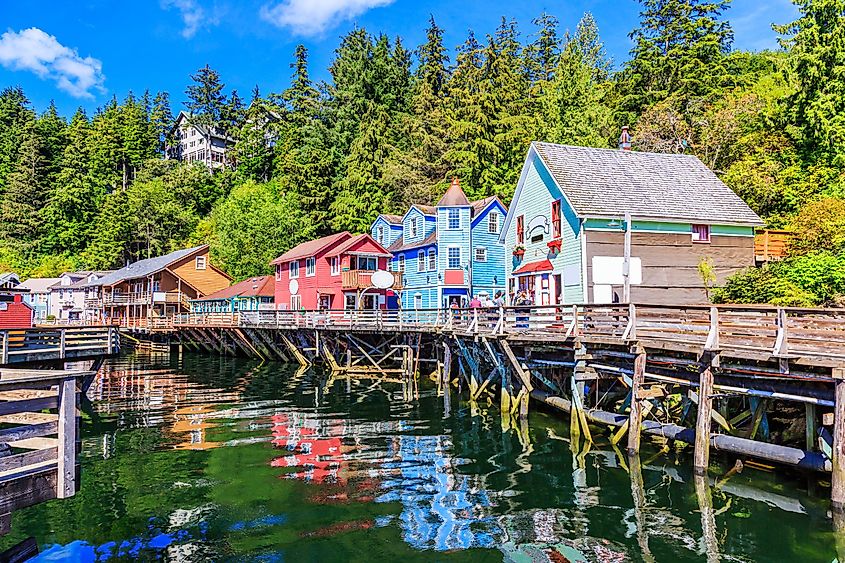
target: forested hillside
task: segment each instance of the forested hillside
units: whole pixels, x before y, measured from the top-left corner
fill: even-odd
[[[0,92],[0,267],[29,275],[51,275],[74,268],[106,268],[196,242],[210,242],[214,259],[236,278],[267,272],[269,260],[300,241],[338,229],[363,232],[379,212],[401,212],[412,202],[432,203],[445,189],[451,176],[458,176],[470,199],[497,194],[510,201],[529,142],[535,140],[614,148],[623,124],[631,127],[635,150],[695,153],[773,227],[794,229],[798,234],[790,260],[734,278],[715,298],[808,305],[836,301],[845,291],[845,46],[845,0],[801,0],[799,20],[776,29],[784,37],[779,52],[735,52],[728,1],[682,0],[641,0],[640,25],[630,33],[634,46],[625,63],[608,60],[594,19],[587,13],[574,29],[568,30],[547,13],[521,25],[506,19],[488,34],[470,32],[457,50],[443,44],[443,30],[431,18],[425,44],[413,48],[396,39],[357,28],[341,39],[326,84],[309,78],[306,48],[298,46],[292,68],[267,69],[267,73],[291,73],[290,87],[280,93],[255,90],[245,98],[224,86],[224,78],[208,66],[191,76],[181,106],[165,92],[130,93],[87,115],[60,116],[52,106],[37,114],[22,89],[11,87]],[[184,109],[195,123],[217,126],[236,139],[233,169],[212,173],[200,164],[181,164],[162,158],[175,115]]]

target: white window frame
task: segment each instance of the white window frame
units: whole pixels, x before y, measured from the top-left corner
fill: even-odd
[[[422,309],[422,294],[418,292],[419,293],[415,293],[413,306],[414,310],[418,310]]]
[[[281,265],[277,264],[275,267],[275,280],[277,281],[281,281],[282,277],[282,272]]]
[[[479,247],[475,247],[475,262],[487,262],[487,248],[482,246],[477,246]]]
[[[329,258],[330,268],[330,275],[335,276],[340,275],[340,257],[334,256]]]
[[[703,244],[711,242],[711,226],[708,224],[691,224],[691,237],[693,243],[701,243]],[[707,235],[703,238],[699,238],[696,231],[696,227],[703,227]]]
[[[305,277],[314,277],[316,274],[316,257],[312,256],[306,258],[305,263]]]
[[[436,271],[437,267],[436,260],[436,252],[433,248],[428,250],[427,258],[428,262],[428,270],[432,271]]]
[[[462,255],[462,250],[460,246],[449,246],[447,252],[447,269],[452,270],[457,270],[461,269]],[[455,267],[452,266],[452,261],[454,257],[452,256],[453,250],[457,250],[457,257],[458,265]]]
[[[384,227],[385,226],[381,225],[377,227],[377,239],[379,243],[384,244]]]
[[[299,259],[290,262],[288,267],[289,271],[289,278],[294,279],[299,278]]]
[[[488,233],[493,234],[499,234],[500,227],[499,226],[499,213],[496,211],[491,211],[488,215]]]
[[[461,215],[459,209],[451,209],[451,208],[447,210],[447,230],[460,230],[461,226]],[[457,219],[457,225],[453,227],[452,221]],[[453,214],[455,215],[453,218]]]
[[[422,272],[426,271],[426,258],[425,251],[419,250],[417,253],[417,272]]]
[[[410,232],[409,239],[413,239],[417,237],[419,233],[418,217],[412,217],[410,223]]]
[[[405,255],[401,254],[398,259],[398,263],[397,270],[399,272],[405,273]]]
[[[207,270],[207,258],[205,255],[195,256],[195,270]]]
[[[290,302],[290,310],[298,310],[302,309],[301,295],[297,294],[295,295],[291,295]]]

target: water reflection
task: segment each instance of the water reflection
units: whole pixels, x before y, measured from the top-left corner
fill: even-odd
[[[397,384],[344,379],[333,382],[324,374],[216,357],[131,356],[109,363],[99,374],[83,407],[82,489],[75,498],[36,506],[13,515],[13,532],[0,540],[2,548],[32,534],[42,546],[41,560],[106,561],[164,559],[179,561],[228,560],[334,560],[611,561],[832,561],[838,548],[823,501],[800,490],[795,481],[750,470],[725,480],[694,478],[685,460],[644,450],[643,461],[623,457],[596,431],[593,446],[568,440],[568,421],[536,411],[525,425],[503,427],[495,408],[465,405],[453,398],[447,408],[435,389],[424,386],[411,397]]]

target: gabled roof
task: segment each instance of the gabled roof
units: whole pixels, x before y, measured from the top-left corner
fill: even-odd
[[[205,301],[231,299],[237,297],[274,297],[274,280],[273,276],[261,276],[259,277],[249,278],[233,285],[208,295],[201,299],[191,300],[194,301]]]
[[[351,250],[357,244],[367,241],[376,247],[377,253],[365,252],[370,255],[374,254],[385,257],[390,257],[390,253],[369,234],[358,234],[360,235],[355,235],[337,245],[326,253],[326,257],[338,256]]]
[[[627,212],[636,218],[711,224],[726,224],[761,226],[763,222],[750,207],[696,157],[691,155],[654,153],[572,146],[538,142],[533,142],[529,151],[535,151],[579,217],[619,217]],[[518,198],[523,181],[521,178],[514,201]]]
[[[172,264],[194,254],[207,250],[208,244],[194,247],[178,250],[162,256],[141,260],[110,273],[90,284],[93,285],[111,286],[126,280],[141,278],[154,274],[163,270]]]
[[[100,280],[107,275],[113,272],[113,270],[107,270],[103,271],[96,271],[86,272],[82,278],[66,287],[69,288],[78,288],[83,287],[96,286],[101,285]],[[92,275],[96,275],[98,279],[90,283],[88,282],[88,278]]]
[[[402,223],[403,217],[399,215],[391,214],[380,214],[377,219],[380,218],[386,222],[391,225],[401,225]]]
[[[4,272],[0,274],[0,285],[12,282],[19,285],[20,281],[18,274],[11,272]]]
[[[437,203],[436,207],[459,206],[466,206],[470,205],[469,201],[461,187],[458,179],[454,178],[451,183],[450,186],[442,197]]]
[[[411,242],[407,244],[404,243],[404,237],[401,237],[394,242],[387,250],[392,253],[431,245],[436,243],[437,237],[437,233],[436,230],[422,240]]]
[[[45,293],[49,292],[52,286],[60,282],[60,278],[29,278],[20,284],[17,288],[29,289],[30,293]]]
[[[339,233],[335,233],[324,237],[304,242],[294,247],[272,261],[271,264],[279,264],[290,261],[307,257],[314,256],[324,250],[353,236],[347,230]]]
[[[176,116],[172,129],[171,127],[171,132],[178,128],[183,120],[190,120],[191,115],[183,110]],[[219,130],[211,130],[211,136],[221,138],[234,143],[237,139],[235,139]],[[207,134],[207,130],[206,126],[189,122],[190,127],[197,129],[202,134]]]

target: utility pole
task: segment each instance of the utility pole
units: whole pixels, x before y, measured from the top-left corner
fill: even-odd
[[[623,291],[623,301],[626,303],[630,303],[631,299],[630,290],[630,272],[631,250],[631,238],[632,220],[630,212],[626,212],[624,219],[624,243],[623,266],[623,278],[624,282]]]

